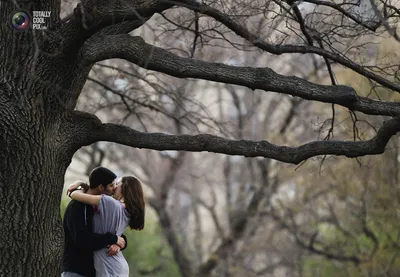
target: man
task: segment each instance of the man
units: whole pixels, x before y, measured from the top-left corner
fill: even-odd
[[[92,233],[92,221],[94,213],[94,207],[72,200],[68,205],[65,211],[63,225],[65,238],[62,271],[62,277],[95,277],[95,271],[93,263],[93,251],[112,245],[109,250],[109,255],[115,255],[121,248],[124,249],[126,245],[126,240],[111,233],[101,234]],[[93,169],[89,176],[89,188],[87,193],[95,195],[105,194],[112,195],[114,191],[116,175],[108,169],[103,167],[98,167]],[[77,181],[83,186],[85,183]]]

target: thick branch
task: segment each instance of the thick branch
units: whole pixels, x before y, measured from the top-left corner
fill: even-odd
[[[133,37],[129,35],[115,35],[99,37],[84,45],[81,53],[86,62],[90,64],[107,59],[114,58],[119,58],[128,60],[144,68],[162,72],[180,78],[196,78],[219,82],[239,85],[254,89],[290,94],[304,99],[336,104],[349,108],[349,109],[362,112],[366,114],[396,116],[400,115],[400,103],[378,101],[356,96],[354,89],[347,86],[327,86],[315,84],[297,77],[280,75],[269,68],[263,68],[241,67],[231,66],[219,63],[214,63],[196,60],[180,57],[161,48],[148,44],[140,37]]]
[[[64,38],[64,51],[74,54],[76,50],[80,48],[85,41],[94,34],[98,35],[103,34],[117,34],[128,33],[146,23],[155,13],[160,12],[173,6],[167,3],[161,3],[156,0],[141,0],[129,1],[119,0],[115,1],[99,0],[85,0],[78,4],[73,13],[59,30],[59,34]]]
[[[372,139],[365,141],[315,141],[296,147],[280,146],[272,144],[267,141],[232,140],[208,134],[192,135],[171,135],[160,133],[143,133],[122,125],[107,123],[101,124],[97,118],[89,114],[78,112],[74,112],[74,117],[76,128],[80,131],[75,134],[80,134],[80,138],[73,137],[79,141],[80,147],[91,144],[97,141],[108,141],[138,148],[143,148],[163,151],[164,150],[179,150],[195,152],[203,152],[203,151],[233,155],[239,155],[249,157],[263,157],[278,160],[283,162],[297,164],[309,158],[320,155],[331,155],[352,157],[356,157],[379,154],[383,153],[388,142],[393,135],[400,131],[400,118],[394,118],[386,121],[378,131],[376,136]],[[82,126],[85,126],[85,132],[82,132]]]

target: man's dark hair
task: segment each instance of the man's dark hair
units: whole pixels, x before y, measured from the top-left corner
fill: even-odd
[[[92,189],[96,188],[100,185],[102,185],[105,187],[109,184],[113,182],[116,178],[117,177],[115,173],[114,173],[110,170],[104,167],[95,167],[91,172],[89,176],[89,184]]]

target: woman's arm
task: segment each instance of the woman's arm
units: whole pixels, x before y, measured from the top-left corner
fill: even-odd
[[[77,181],[75,182],[69,186],[69,187],[66,192],[66,195],[69,196],[69,194],[76,190],[80,187],[82,188],[85,193],[89,188],[89,185],[86,183],[82,181]]]
[[[74,200],[87,204],[96,206],[99,205],[101,197],[101,195],[95,195],[87,194],[83,192],[80,190],[76,190],[71,193],[71,198]]]

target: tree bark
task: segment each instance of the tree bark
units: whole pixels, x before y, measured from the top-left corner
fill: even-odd
[[[63,242],[63,232],[60,215],[60,198],[63,187],[65,173],[74,153],[80,147],[69,142],[75,137],[68,136],[68,133],[73,133],[74,129],[65,121],[61,111],[55,118],[48,115],[56,113],[51,109],[47,112],[45,107],[35,108],[26,101],[19,107],[14,103],[2,100],[0,102],[0,202],[0,232],[2,236],[0,243],[0,248],[3,252],[0,256],[0,276],[59,276],[62,256]],[[23,84],[14,84],[10,85],[20,88]],[[4,91],[0,91],[2,97]]]
[[[64,175],[75,151],[72,147],[68,148],[68,140],[61,138],[67,136],[60,133],[62,122],[61,115],[55,120],[48,114],[55,114],[52,110],[46,111],[45,107],[33,108],[28,101],[21,101],[21,105],[1,99],[0,104],[0,202],[0,232],[2,236],[0,243],[0,248],[3,252],[0,256],[0,276],[59,276],[62,253],[63,233],[60,216],[60,198],[64,182]],[[22,84],[11,83],[12,87],[23,88]],[[4,97],[4,90],[0,92]]]
[[[74,153],[81,146],[72,143],[73,137],[68,134],[74,132],[73,125],[67,125],[67,113],[74,108],[79,94],[85,82],[89,69],[80,67],[76,59],[60,54],[57,41],[41,32],[35,33],[31,31],[19,32],[4,24],[0,28],[0,177],[0,232],[2,237],[0,241],[0,276],[17,277],[23,276],[42,277],[60,276],[60,272],[63,246],[63,233],[60,214],[60,199],[63,187],[65,173]],[[6,23],[15,8],[2,1],[0,12],[0,18]],[[53,11],[57,12],[55,5]]]
[[[19,103],[11,101],[5,101],[4,96],[12,92],[5,90],[4,85],[0,93],[2,97],[0,104],[0,146],[0,232],[2,236],[0,243],[0,248],[3,252],[0,256],[0,276],[59,276],[62,255],[63,233],[60,216],[60,197],[63,186],[65,173],[74,152],[68,150],[58,134],[57,129],[58,121],[49,118],[45,108],[40,105],[33,107],[27,97]],[[18,83],[10,82],[6,84],[16,88],[16,91],[23,88],[25,84],[29,86],[32,82]]]
[[[60,197],[63,186],[64,176],[67,166],[65,161],[61,163],[59,157],[60,152],[51,141],[46,141],[46,132],[42,129],[37,131],[21,128],[21,124],[17,124],[12,116],[4,115],[2,106],[0,127],[2,131],[0,137],[2,148],[0,154],[0,230],[1,235],[0,248],[3,252],[0,256],[0,276],[59,276],[62,253],[63,233],[60,216]]]

